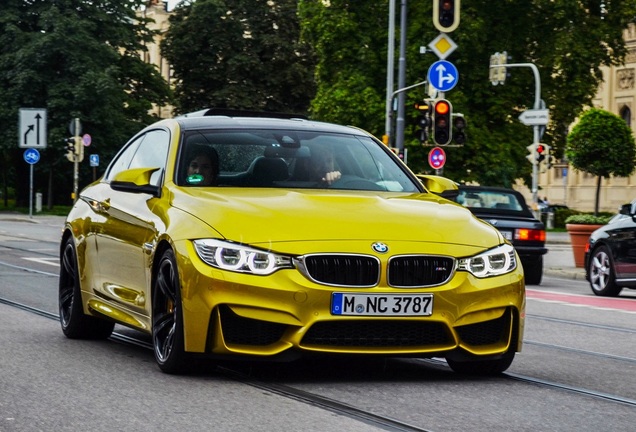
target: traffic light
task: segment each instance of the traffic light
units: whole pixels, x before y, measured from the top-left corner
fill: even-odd
[[[543,162],[548,154],[548,150],[547,145],[539,143],[541,144],[537,144],[536,151],[537,155],[536,156],[537,163],[539,163]]]
[[[453,120],[453,124],[454,128],[453,133],[453,139],[455,143],[461,145],[466,142],[466,134],[465,132],[466,122],[463,114],[453,114],[454,119]]]
[[[416,123],[417,128],[415,133],[418,140],[423,144],[427,142],[432,124],[431,117],[433,109],[431,101],[427,100],[419,103],[414,104],[416,110],[418,110],[418,115]]]
[[[448,100],[442,99],[435,102],[434,113],[434,117],[433,121],[434,125],[433,135],[434,141],[437,145],[446,145],[452,140],[452,106]]]
[[[453,31],[458,27],[460,19],[460,0],[433,0],[433,22],[436,29],[444,33],[449,33]]]
[[[509,59],[510,59],[506,51],[501,53],[497,52],[493,55],[490,56],[489,75],[489,79],[493,85],[504,84],[505,81],[509,74],[507,70],[506,65]]]
[[[66,144],[65,148],[66,152],[66,157],[69,161],[73,162],[75,161],[76,149],[76,142],[75,137],[70,137],[63,140]]]
[[[530,144],[530,145],[526,147],[528,154],[526,157],[530,163],[534,164],[537,160],[536,149],[537,144]]]
[[[69,161],[74,162],[76,161],[81,162],[83,159],[83,147],[80,136],[76,136],[74,137],[70,137],[65,139],[64,141],[66,144],[65,148],[66,152],[66,157]]]

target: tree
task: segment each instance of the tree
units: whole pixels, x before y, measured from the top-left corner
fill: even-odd
[[[630,128],[623,119],[614,114],[604,110],[593,108],[585,112],[567,137],[566,155],[571,165],[575,168],[597,176],[597,185],[595,201],[595,214],[598,214],[601,182],[603,177],[608,178],[612,175],[623,177],[631,176],[636,167],[636,150],[634,137]]]
[[[534,63],[541,72],[541,95],[550,110],[551,121],[543,140],[561,156],[568,128],[585,106],[590,104],[602,79],[600,66],[621,64],[627,51],[621,34],[636,15],[636,3],[623,1],[537,0],[513,0],[494,3],[486,0],[473,0],[461,3],[461,24],[450,36],[460,47],[446,59],[455,64],[460,74],[457,86],[444,96],[452,102],[455,111],[466,115],[468,142],[461,148],[448,148],[444,175],[459,181],[476,181],[483,184],[509,186],[518,178],[530,179],[531,165],[527,163],[525,147],[533,142],[532,128],[523,125],[518,119],[521,112],[534,107],[535,85],[534,76],[529,68],[510,68],[505,85],[493,86],[489,81],[488,57],[496,52],[507,51],[514,63]],[[367,2],[298,0],[303,38],[316,49],[317,61],[316,74],[317,98],[312,101],[312,114],[320,118],[330,118],[333,98],[337,97],[338,121],[357,125],[379,136],[384,122],[383,116],[386,81],[386,41],[388,22],[388,1]],[[432,53],[420,54],[420,46],[425,46],[440,33],[432,25],[432,2],[408,2],[406,65],[406,86],[425,80],[428,69],[437,58]],[[409,153],[409,166],[416,171],[430,171],[426,156],[431,147],[422,147],[416,139],[414,121],[407,126],[405,140]],[[406,117],[415,121],[417,113],[410,107],[428,96],[423,86],[407,92]]]
[[[69,136],[68,125],[74,117],[80,118],[85,132],[92,136],[94,142],[89,151],[99,153],[102,160],[106,160],[141,126],[154,121],[148,113],[153,103],[164,104],[169,101],[170,89],[154,66],[144,63],[140,56],[145,43],[153,39],[144,19],[136,16],[136,11],[143,5],[143,0],[3,0],[0,10],[0,98],[3,102],[0,112],[0,120],[4,126],[1,131],[2,171],[11,173],[5,179],[5,193],[9,178],[14,178],[18,204],[28,202],[28,181],[26,165],[16,144],[19,107],[46,108],[48,117],[48,145],[35,169],[36,189],[45,190],[50,206],[55,196],[57,202],[69,202],[72,180],[72,165],[66,162],[63,139]],[[89,171],[84,163],[83,179],[88,179]]]
[[[385,118],[386,70],[387,12],[387,1],[363,1],[355,2],[340,0],[323,1],[301,0],[299,4],[299,14],[301,18],[303,40],[313,47],[317,60],[315,75],[317,93],[311,104],[311,115],[316,119],[359,126],[377,136],[384,132]]]
[[[297,0],[268,1],[264,0],[198,0],[179,4],[170,18],[170,26],[161,45],[162,54],[172,64],[176,99],[176,111],[182,113],[210,107],[284,111],[305,114],[314,93],[313,76],[313,62],[310,48],[299,41],[299,24],[296,14]]]

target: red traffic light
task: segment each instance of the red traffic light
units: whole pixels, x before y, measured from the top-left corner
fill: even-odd
[[[434,142],[438,145],[446,145],[452,140],[452,107],[449,101],[444,99],[436,101],[434,109],[434,115],[433,126],[434,124],[433,136]]]
[[[439,115],[447,115],[450,109],[450,106],[448,102],[444,100],[441,100],[436,103],[435,108],[435,113]]]
[[[538,144],[536,148],[537,153],[542,154],[545,152],[545,146],[542,144]]]
[[[460,0],[433,0],[433,24],[439,31],[447,33],[454,31],[457,27],[459,23],[460,5]]]

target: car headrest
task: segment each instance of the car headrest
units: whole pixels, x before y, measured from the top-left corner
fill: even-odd
[[[289,171],[287,163],[282,158],[273,158],[259,157],[252,162],[249,170],[252,184],[258,186],[271,186],[276,181],[282,181],[288,179],[289,175]]]

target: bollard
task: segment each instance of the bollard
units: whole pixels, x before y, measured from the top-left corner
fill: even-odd
[[[42,193],[38,192],[35,195],[35,211],[38,213],[42,211]]]
[[[554,216],[555,216],[554,212],[548,212],[547,215],[547,221],[546,225],[547,229],[553,229],[554,227]]]

